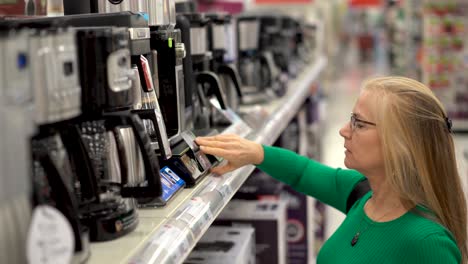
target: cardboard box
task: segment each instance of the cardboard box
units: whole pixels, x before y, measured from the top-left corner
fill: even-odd
[[[255,239],[256,247],[256,264],[286,264],[287,254],[286,223],[286,219],[287,212],[286,203],[282,201],[252,201],[232,200],[225,208],[214,222],[214,225],[232,226],[236,227],[243,226],[249,226],[254,228],[256,233]]]
[[[207,231],[197,244],[196,246],[184,263],[189,264],[255,264],[255,230],[250,227],[234,227],[212,226]]]
[[[309,198],[305,195],[294,190],[289,186],[285,185],[279,200],[287,202],[287,236],[286,234],[288,245],[288,264],[299,264],[310,263],[310,259],[312,259],[314,254],[312,253],[313,244],[310,238],[313,233],[312,226],[309,225],[312,224],[309,213],[310,215],[313,209],[311,204],[311,198]]]

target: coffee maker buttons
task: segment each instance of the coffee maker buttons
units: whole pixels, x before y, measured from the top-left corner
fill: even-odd
[[[184,43],[178,42],[180,43],[176,43],[175,46],[176,57],[179,59],[182,59],[186,57],[186,51]]]
[[[111,53],[108,57],[107,62],[107,73],[109,88],[114,92],[119,92],[131,89],[132,83],[132,79],[134,79],[134,72],[131,68],[130,61],[130,51],[127,49],[121,49]]]

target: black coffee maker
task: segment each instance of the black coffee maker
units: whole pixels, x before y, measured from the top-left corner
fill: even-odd
[[[303,38],[302,24],[299,20],[289,16],[282,16],[282,29],[281,34],[284,40],[283,41],[287,49],[283,50],[284,55],[288,63],[288,73],[292,78],[296,77],[305,65],[304,57],[303,59],[302,54],[305,58],[308,55],[302,52]]]
[[[32,186],[32,206],[39,206],[47,205],[57,209],[70,224],[74,237],[74,252],[73,263],[83,263],[89,256],[89,229],[80,224],[78,206],[73,186],[73,181],[76,176],[70,169],[69,153],[64,147],[60,132],[64,124],[81,113],[81,105],[80,101],[81,89],[78,81],[76,44],[73,32],[62,28],[39,30],[16,29],[16,23],[7,23],[11,31],[5,35],[1,45],[3,54],[1,61],[5,91],[5,95],[11,99],[9,103],[22,101],[23,110],[27,116],[29,125],[36,127],[36,131],[29,140],[29,149],[31,166],[22,165],[31,171],[32,176],[28,185]],[[21,141],[18,146],[15,140],[15,146],[13,150],[23,146]]]
[[[158,100],[159,93],[158,54],[157,50],[150,48],[150,32],[149,25],[155,23],[148,14],[156,7],[150,2],[145,0],[132,1],[128,0],[120,1],[97,1],[93,0],[85,1],[64,0],[65,14],[74,14],[97,13],[89,15],[70,16],[73,20],[72,24],[75,26],[112,26],[127,27],[130,38],[130,46],[132,67],[138,75],[140,82],[139,86],[141,91],[137,90],[136,97],[141,97],[134,106],[134,113],[138,114],[143,120],[145,127],[151,138],[153,146],[163,159],[168,159],[171,155],[171,151],[169,142],[169,138],[175,135],[166,132],[166,127]],[[176,126],[169,129],[171,130],[178,130],[178,118],[169,126]],[[170,112],[174,112],[173,108]]]
[[[301,67],[299,63],[302,59],[294,56],[297,52],[300,39],[298,21],[287,15],[273,12],[269,14],[263,14],[260,16],[261,22],[261,30],[262,40],[260,45],[262,49],[270,51],[273,55],[274,60],[283,75],[292,77],[296,77]]]
[[[209,49],[209,40],[208,36],[210,24],[210,20],[204,14],[195,12],[195,2],[187,1],[185,2],[179,2],[176,4],[177,18],[177,27],[181,28],[183,40],[187,48],[187,56],[190,59],[185,61],[186,65],[185,70],[187,76],[193,76],[186,79],[191,81],[189,85],[194,94],[192,98],[194,113],[194,127],[197,135],[203,135],[203,133],[209,133],[209,129],[221,126],[229,126],[229,121],[220,119],[217,115],[218,110],[227,110],[227,99],[220,79],[217,73],[212,71],[213,56]]]
[[[171,148],[167,153],[176,151],[173,156],[177,160],[186,153],[192,151],[189,147],[194,142],[184,142],[190,137],[182,137],[180,132],[185,130],[185,126],[191,124],[192,109],[184,106],[189,105],[185,99],[184,78],[182,64],[182,59],[185,55],[184,45],[180,40],[180,31],[174,28],[175,21],[174,14],[174,1],[164,0],[150,1],[144,4],[145,1],[135,1],[135,5],[131,4],[127,5],[128,1],[121,1],[117,6],[109,1],[91,2],[88,8],[89,12],[107,12],[116,8],[120,11],[134,7],[133,11],[147,11],[149,24],[151,32],[151,56],[146,56],[150,65],[153,69],[153,83],[158,94],[160,106]],[[162,165],[169,164],[171,168],[175,168],[174,162],[170,159],[168,160],[169,155],[165,155],[161,150],[161,141],[158,141],[159,145],[155,144]],[[69,13],[84,12],[81,4],[73,3],[69,3],[68,6],[79,5],[79,9],[68,10]],[[151,119],[144,111],[138,110],[139,117]],[[148,82],[148,78],[140,74],[138,79],[142,80],[141,84]],[[65,11],[67,14],[67,5],[65,5]],[[107,17],[113,14],[106,14]],[[200,162],[195,160],[195,164]]]
[[[182,133],[191,134],[185,131],[192,123],[192,109],[190,106],[190,100],[185,100],[185,94],[192,91],[184,88],[184,78],[182,60],[185,56],[185,49],[184,45],[181,41],[180,30],[174,28],[175,22],[175,5],[173,0],[156,0],[154,1],[137,1],[127,4],[131,1],[122,1],[118,3],[110,1],[91,2],[89,6],[89,12],[106,12],[117,9],[120,11],[133,7],[132,11],[140,11],[147,12],[151,38],[150,44],[151,48],[151,57],[148,58],[153,69],[153,83],[156,87],[159,101],[172,153],[172,158],[168,159],[169,156],[161,152],[161,147],[156,145],[162,166],[166,165],[175,171],[182,167],[186,172],[190,171],[186,165],[176,166],[174,160],[179,160],[183,157],[193,156],[193,158],[187,158],[180,164],[185,164],[189,161],[193,164],[197,164],[201,167],[202,161],[197,160],[194,156],[202,156],[201,152],[197,155],[189,146],[193,145],[193,140],[186,136],[182,136]],[[208,170],[203,168],[203,173],[193,175],[189,173],[181,175],[181,171],[175,172],[186,180],[188,185],[193,185],[196,179],[201,179],[201,175],[205,175]],[[142,84],[149,79],[139,75]],[[138,111],[138,113],[143,119],[149,117]],[[70,3],[70,7],[80,5],[75,3]],[[68,12],[77,12],[76,9]]]
[[[118,3],[110,1],[100,1],[96,3],[95,1],[76,3],[72,1],[65,1],[65,6],[68,13],[94,13],[98,12],[100,14],[89,14],[71,15],[64,17],[67,25],[80,26],[116,26],[128,28],[132,70],[134,73],[134,78],[132,81],[132,90],[134,94],[135,101],[132,107],[132,113],[137,115],[142,119],[146,132],[151,137],[151,146],[158,153],[160,160],[166,160],[170,158],[172,154],[164,121],[156,94],[159,90],[158,65],[157,52],[150,49],[150,30],[148,24],[148,16],[142,12],[146,12],[148,7],[146,1],[122,1]],[[144,204],[154,201],[161,201],[168,202],[162,197],[148,197],[138,197],[139,204]],[[164,184],[168,181],[162,181],[164,192],[166,195],[168,188],[173,192],[177,191],[175,187],[169,188]],[[141,162],[138,162],[137,169],[141,170],[142,166]],[[166,176],[165,171],[161,170],[161,177]],[[139,152],[135,153],[141,161],[141,156]],[[131,163],[126,167],[134,167]],[[183,180],[180,186],[183,187]],[[133,159],[126,159],[125,160],[130,161]]]
[[[213,57],[210,64],[210,70],[217,74],[221,80],[221,88],[226,96],[226,105],[233,110],[237,110],[242,100],[241,81],[236,65],[234,65],[235,60],[236,59],[229,55],[229,51],[235,49],[231,46],[235,46],[231,19],[232,21],[232,16],[226,13],[211,13],[205,15],[211,22],[208,29],[208,45]]]
[[[266,89],[270,79],[268,67],[265,67],[266,63],[259,48],[260,36],[260,22],[258,17],[252,15],[242,14],[236,17],[237,41],[238,56],[237,57],[237,63],[242,84],[241,88],[243,95],[243,104],[252,104],[266,102],[275,98],[274,92],[270,89]]]
[[[175,0],[158,0],[156,1],[150,1],[148,7],[149,21],[151,32],[151,48],[152,52],[157,54],[157,58],[159,91],[159,100],[167,131],[173,156],[169,159],[160,159],[162,166],[167,166],[185,181],[187,187],[191,187],[208,173],[210,163],[207,157],[195,146],[193,133],[189,131],[193,128],[194,107],[191,100],[193,92],[190,86],[184,87],[191,80],[186,73],[187,68],[184,69],[187,47],[182,41],[181,30],[175,27],[176,22],[175,15]]]
[[[158,163],[149,138],[141,119],[130,111],[135,103],[134,91],[132,91],[132,80],[135,76],[131,68],[130,50],[128,48],[128,28],[98,27],[95,28],[78,28],[77,34],[80,62],[80,77],[82,86],[86,86],[83,90],[83,114],[80,121],[77,125],[80,137],[89,150],[89,155],[96,172],[97,186],[98,203],[92,203],[88,205],[88,213],[83,221],[98,228],[97,236],[90,238],[98,240],[108,240],[127,233],[135,228],[137,221],[135,207],[135,201],[131,199],[122,199],[122,197],[132,197],[144,199],[161,196],[161,186]],[[115,212],[109,217],[108,212],[111,207]],[[108,225],[112,226],[111,231],[107,230]]]
[[[28,19],[23,22],[29,26],[34,25],[46,26],[54,25],[84,27],[77,31],[78,41],[82,41],[80,50],[80,77],[84,87],[82,99],[83,107],[83,116],[91,118],[97,118],[104,116],[109,119],[108,123],[119,122],[118,119],[127,120],[128,126],[134,127],[134,121],[138,121],[136,125],[140,123],[137,115],[131,113],[138,101],[143,101],[141,97],[135,98],[133,87],[136,72],[130,68],[131,63],[136,64],[138,68],[143,69],[138,71],[139,76],[147,81],[139,84],[143,89],[153,92],[154,88],[149,63],[144,54],[149,52],[149,32],[146,20],[143,15],[130,12],[121,12],[112,14],[97,14],[71,15],[63,17]],[[146,198],[150,193],[157,194],[161,184],[151,176],[154,170],[149,166],[157,166],[157,159],[153,160],[149,161],[144,165],[149,185],[147,189],[141,188],[133,195]],[[113,30],[105,25],[120,26],[131,26]],[[121,192],[125,195],[134,192],[125,187]],[[118,131],[117,135],[122,134],[117,139],[125,137],[126,132]],[[99,58],[88,58],[89,54],[102,57]],[[141,137],[145,140],[147,136],[136,136],[137,139]],[[146,154],[139,159],[147,160]],[[134,134],[145,133],[136,130]],[[128,161],[125,166],[132,166]],[[127,174],[132,173],[126,169]],[[139,156],[138,151],[134,154]]]

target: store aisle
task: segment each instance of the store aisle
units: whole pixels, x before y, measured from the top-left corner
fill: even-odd
[[[350,113],[359,94],[361,83],[367,78],[378,75],[383,75],[386,73],[380,58],[376,63],[363,65],[358,62],[358,55],[356,49],[350,49],[345,55],[343,61],[342,73],[335,73],[337,78],[324,82],[327,87],[327,97],[324,108],[326,114],[325,118],[322,145],[322,152],[323,162],[329,166],[344,168],[344,140],[339,134],[339,129],[348,122]],[[340,225],[344,218],[343,214],[331,207],[327,207],[327,220],[325,238],[327,239],[336,229]]]

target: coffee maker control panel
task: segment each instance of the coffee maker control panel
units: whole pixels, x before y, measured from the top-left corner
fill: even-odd
[[[120,49],[113,52],[108,56],[107,61],[107,66],[108,72],[107,76],[108,78],[109,88],[114,92],[119,92],[123,91],[128,90],[132,87],[132,79],[134,79],[134,73],[131,69],[130,53],[129,49]]]
[[[216,165],[219,161],[216,157],[203,153],[195,142],[195,135],[190,131],[184,131],[181,135],[182,140],[173,147],[173,155],[171,159],[167,161],[168,166],[183,179],[185,180],[187,187],[191,187],[201,180],[204,176],[208,174],[210,168]]]

